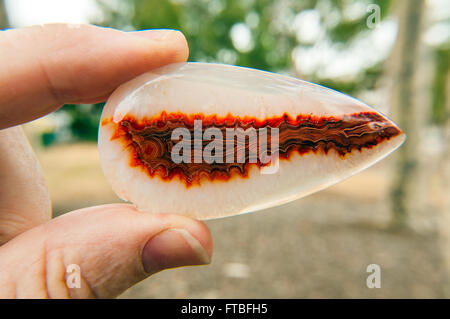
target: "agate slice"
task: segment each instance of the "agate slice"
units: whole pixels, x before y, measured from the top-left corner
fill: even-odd
[[[255,211],[291,201],[328,187],[374,164],[400,146],[405,137],[402,131],[388,118],[358,100],[333,90],[294,78],[258,70],[227,65],[199,63],[179,63],[166,66],[142,75],[120,86],[110,97],[103,111],[99,131],[98,144],[102,168],[113,189],[119,197],[136,205],[139,210],[154,213],[176,213],[200,219],[210,219]]]

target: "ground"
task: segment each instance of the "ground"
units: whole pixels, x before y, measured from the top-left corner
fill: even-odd
[[[441,222],[438,208],[431,207],[415,226],[404,229],[391,229],[390,224],[390,214],[388,196],[389,158],[362,173],[326,190],[285,205],[255,213],[208,221],[216,245],[212,265],[181,268],[162,272],[140,283],[123,294],[121,298],[361,298],[448,298],[449,269],[445,257],[450,248],[441,228],[436,226]],[[37,152],[47,177],[56,215],[85,206],[118,201],[104,179],[98,161],[96,144],[74,144],[54,147]],[[367,274],[366,269],[369,264],[378,264],[381,268],[381,288],[369,289],[366,285]]]

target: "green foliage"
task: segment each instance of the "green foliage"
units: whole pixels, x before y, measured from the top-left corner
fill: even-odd
[[[189,61],[201,61],[227,63],[296,75],[292,52],[297,46],[308,47],[313,43],[302,43],[297,38],[294,22],[297,15],[304,10],[313,9],[320,13],[320,23],[325,31],[325,38],[334,43],[341,44],[343,48],[366,28],[366,20],[369,13],[364,11],[356,18],[346,19],[345,13],[351,5],[360,4],[365,11],[370,2],[379,5],[381,9],[381,19],[387,15],[391,1],[387,0],[301,0],[131,0],[105,1],[97,0],[103,12],[102,21],[92,21],[99,25],[113,27],[124,30],[136,30],[158,28],[171,28],[181,30],[187,38],[190,49]],[[73,137],[78,139],[95,140],[100,112],[100,106],[95,106],[87,110],[72,105],[63,107],[60,112],[68,113],[70,120],[69,127]],[[381,63],[361,72],[360,76],[355,79],[345,80],[321,78],[314,74],[310,75],[306,79],[353,95],[362,89],[372,88],[381,71]],[[252,39],[246,47],[240,47],[233,41],[232,32],[238,27],[245,28]],[[334,23],[330,23],[333,14],[338,18]]]
[[[390,11],[391,4],[391,0],[362,0],[358,1],[350,0],[337,0],[333,1],[314,1],[316,3],[314,7],[317,7],[317,3],[318,2],[326,3],[326,9],[321,9],[322,19],[325,23],[330,13],[335,13],[340,17],[337,23],[327,28],[327,34],[333,43],[338,43],[347,44],[363,31],[367,30],[366,20],[370,12],[366,10],[366,14],[360,15],[359,17],[351,19],[345,17],[345,12],[347,12],[352,5],[359,4],[366,9],[371,4],[377,5],[380,9],[380,18],[383,19],[387,16]]]
[[[124,29],[172,28],[181,30],[187,38],[190,48],[190,61],[221,62],[285,73],[296,74],[293,69],[292,56],[293,49],[299,45],[307,46],[311,44],[299,42],[296,38],[296,31],[293,26],[296,15],[306,9],[316,9],[321,14],[321,24],[326,27],[326,36],[332,43],[340,43],[344,46],[363,30],[367,30],[366,20],[368,15],[365,8],[371,3],[379,5],[382,19],[386,16],[390,5],[390,0],[341,0],[337,1],[325,0],[307,0],[301,1],[287,0],[133,0],[119,2],[119,5],[106,1],[98,1],[104,11],[104,19],[95,22],[101,25]],[[231,35],[233,28],[238,25],[244,25],[251,33],[251,46],[243,50],[234,44]],[[350,7],[358,3],[363,10],[363,14],[351,20],[343,18]],[[328,22],[330,14],[336,14],[338,22],[330,26]]]
[[[0,0],[0,30],[3,29],[9,28],[9,22],[5,6],[4,0]]]
[[[433,83],[432,88],[432,106],[431,119],[433,123],[438,124],[445,124],[446,121],[449,121],[450,116],[447,112],[445,103],[450,97],[450,92],[447,91],[449,78],[450,68],[450,46],[443,47],[437,48],[434,52],[436,64],[435,65],[435,70]]]
[[[292,32],[287,32],[283,26],[283,21],[277,21],[285,18],[284,13],[279,11],[286,10],[276,3],[286,3],[286,1],[279,2],[267,0],[252,1],[248,0],[213,0],[209,1],[187,0],[182,1],[158,0],[154,1],[133,0],[128,3],[132,3],[133,10],[124,10],[129,14],[128,19],[115,19],[118,8],[108,7],[107,2],[100,1],[105,12],[105,19],[98,24],[121,28],[131,27],[135,29],[172,28],[181,30],[187,38],[190,48],[190,61],[223,62],[276,71],[281,70],[288,70],[291,66],[291,52],[296,43],[295,36]],[[230,36],[231,28],[240,23],[251,24],[252,47],[248,50],[240,50],[236,49]],[[287,10],[291,15],[313,5],[316,1],[292,1],[292,5]]]
[[[89,141],[96,141],[97,139],[99,121],[101,113],[103,107],[103,103],[92,105],[77,105],[69,104],[65,105],[59,110],[56,112],[62,112],[66,114],[68,119],[67,128],[71,134],[71,139]],[[49,141],[48,145],[57,140],[53,139]]]

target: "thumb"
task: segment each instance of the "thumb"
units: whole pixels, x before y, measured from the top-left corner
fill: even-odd
[[[66,214],[22,234],[0,247],[0,297],[39,298],[58,298],[73,297],[78,298],[97,297],[102,298],[115,297],[134,284],[148,276],[164,269],[181,266],[205,264],[210,262],[213,246],[210,232],[204,223],[183,216],[171,214],[148,214],[136,211],[131,205],[121,204],[112,204],[83,209]],[[65,281],[71,273],[67,273],[69,264],[79,270],[79,288],[69,288]]]

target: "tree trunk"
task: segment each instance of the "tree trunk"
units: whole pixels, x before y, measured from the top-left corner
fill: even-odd
[[[398,7],[399,25],[398,37],[396,50],[394,84],[392,98],[392,106],[398,115],[398,124],[404,130],[407,135],[407,139],[405,143],[397,152],[397,167],[391,191],[391,202],[393,214],[392,223],[394,227],[402,227],[406,225],[407,218],[411,203],[415,203],[414,196],[416,193],[413,188],[417,186],[414,182],[417,178],[418,174],[418,146],[420,143],[420,122],[423,121],[422,111],[418,102],[418,91],[415,80],[418,76],[419,46],[420,35],[424,6],[424,0],[403,0],[397,3]]]

